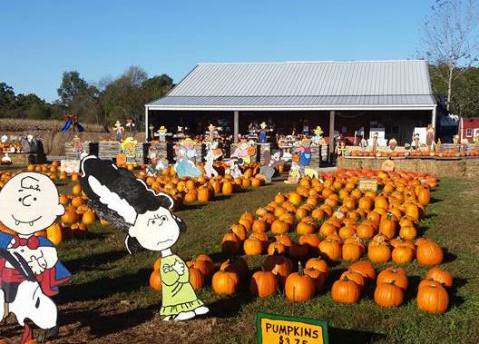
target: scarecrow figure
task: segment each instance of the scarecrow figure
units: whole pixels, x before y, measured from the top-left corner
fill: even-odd
[[[311,140],[312,140],[312,144],[316,146],[320,146],[320,145],[324,144],[323,136],[322,136],[324,132],[320,126],[317,126],[313,131],[314,135]]]
[[[168,133],[166,127],[162,125],[156,132],[154,135],[156,137],[158,137],[159,142],[163,142],[162,143],[166,142],[166,136],[172,134]]]
[[[304,168],[309,166],[311,162],[312,154],[311,140],[306,138],[304,138],[301,142],[299,147],[294,151],[298,154],[299,154],[299,161],[298,161],[301,168],[301,171],[304,171]]]
[[[172,252],[172,248],[178,240],[181,233],[186,230],[186,225],[181,219],[172,213],[174,203],[171,197],[163,193],[157,194],[134,176],[131,172],[117,169],[109,162],[99,159],[95,156],[87,156],[81,162],[81,186],[90,199],[90,205],[112,223],[123,223],[120,228],[128,232],[125,241],[126,248],[131,255],[134,247],[162,253],[160,269],[162,290],[162,303],[160,314],[164,320],[187,320],[210,311],[197,296],[189,281],[189,269],[183,260]]]
[[[267,141],[267,134],[269,130],[267,129],[267,125],[264,121],[260,123],[260,127],[259,131],[258,138],[259,143],[266,143]]]
[[[115,133],[115,135],[116,141],[121,142],[122,142],[125,129],[124,128],[121,124],[119,120],[118,119],[115,123],[113,130]]]
[[[219,138],[219,133],[222,129],[221,127],[217,127],[211,123],[208,125],[208,129],[206,133],[205,141],[208,142],[213,142]]]
[[[25,343],[32,339],[32,332],[28,324],[24,322],[26,318],[30,319],[35,325],[46,331],[45,336],[49,337],[57,335],[57,307],[50,298],[58,293],[58,286],[68,281],[71,275],[58,259],[56,248],[48,239],[34,235],[39,231],[45,230],[55,222],[56,218],[64,213],[64,207],[59,202],[59,195],[55,185],[50,178],[40,173],[24,172],[17,175],[8,181],[0,191],[0,222],[16,234],[12,235],[0,232],[0,310],[0,320],[10,311],[15,314],[20,325],[24,326],[24,331],[21,343]]]
[[[83,145],[79,136],[77,135],[75,135],[73,139],[72,144],[73,150],[75,154],[77,160],[80,160],[82,157],[82,153],[83,155],[84,151]]]
[[[134,136],[136,132],[136,123],[133,117],[128,117],[126,121],[126,126],[125,124],[126,129],[126,133],[127,132],[129,136]]]
[[[174,166],[176,172],[179,177],[197,177],[201,175],[200,170],[196,166],[196,161],[197,153],[195,149],[195,142],[191,138],[187,138],[175,145],[176,159],[177,160]]]
[[[207,145],[207,147],[208,151],[205,158],[205,173],[207,177],[216,177],[218,176],[218,172],[214,169],[213,165],[215,160],[221,157],[223,153],[221,149],[218,148],[218,142],[213,142]]]
[[[250,141],[249,143],[245,137],[242,137],[238,145],[235,150],[231,156],[232,157],[241,158],[245,164],[250,164],[251,162],[251,158],[256,152],[256,150],[254,146],[253,146]]]

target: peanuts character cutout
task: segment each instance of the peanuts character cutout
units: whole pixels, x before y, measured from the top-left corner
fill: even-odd
[[[42,237],[36,237],[34,233],[45,229],[55,222],[56,218],[64,213],[64,208],[59,202],[59,195],[54,183],[46,176],[40,173],[26,172],[17,175],[8,181],[0,192],[0,222],[17,234],[11,235],[0,232],[0,302],[10,306],[8,311],[4,311],[3,318],[10,312],[15,314],[19,323],[25,328],[22,338],[22,344],[32,338],[31,328],[23,321],[27,317],[40,328],[47,331],[49,336],[56,334],[57,307],[49,297],[58,294],[58,286],[68,281],[71,275],[68,271],[58,260],[56,248],[50,241]],[[33,308],[28,306],[33,298],[38,297],[38,301]],[[41,306],[46,303],[50,306]]]
[[[185,223],[171,212],[175,202],[167,195],[162,193],[158,194],[147,188],[143,181],[136,179],[132,173],[123,169],[119,169],[110,162],[99,159],[95,156],[87,156],[81,162],[81,184],[84,191],[90,199],[89,203],[99,214],[120,229],[124,229],[128,234],[125,240],[126,249],[132,254],[132,249],[140,246],[148,250],[161,252],[161,265],[160,270],[162,285],[162,305],[160,313],[166,320],[187,320],[210,311],[196,295],[189,281],[189,271],[184,261],[172,252],[171,248],[177,241],[181,231],[186,229]]]

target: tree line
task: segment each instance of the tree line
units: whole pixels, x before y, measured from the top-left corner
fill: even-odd
[[[34,94],[16,94],[13,88],[0,80],[0,118],[55,119],[62,119],[65,113],[79,115],[80,122],[93,123],[105,126],[111,126],[117,119],[123,123],[127,117],[132,117],[140,123],[144,116],[144,105],[149,102],[165,95],[174,86],[172,78],[165,74],[149,77],[143,69],[137,66],[131,66],[120,76],[113,80],[101,80],[96,85],[90,84],[81,77],[79,71],[67,71],[63,73],[61,84],[57,90],[58,98],[55,102],[48,102]]]

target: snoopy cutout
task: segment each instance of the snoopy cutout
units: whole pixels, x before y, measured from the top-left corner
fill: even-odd
[[[134,248],[140,246],[148,250],[161,252],[161,264],[160,269],[162,285],[162,306],[159,314],[166,320],[185,320],[193,318],[198,315],[206,314],[209,310],[197,297],[189,281],[189,271],[184,261],[172,252],[171,248],[177,241],[181,232],[186,229],[185,223],[171,212],[174,202],[168,195],[162,193],[158,194],[147,188],[143,181],[136,179],[130,171],[118,168],[110,162],[102,160],[91,155],[84,158],[81,163],[81,184],[84,191],[90,199],[89,203],[99,214],[128,232],[124,243],[130,255]]]

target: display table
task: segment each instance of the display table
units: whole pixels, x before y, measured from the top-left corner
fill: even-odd
[[[440,177],[454,176],[455,177],[479,177],[479,158],[475,157],[469,158],[398,158],[392,159],[395,164],[395,170],[402,171],[411,171],[431,174]],[[372,169],[381,169],[381,165],[388,158],[362,157],[339,157],[337,160],[337,168]]]

